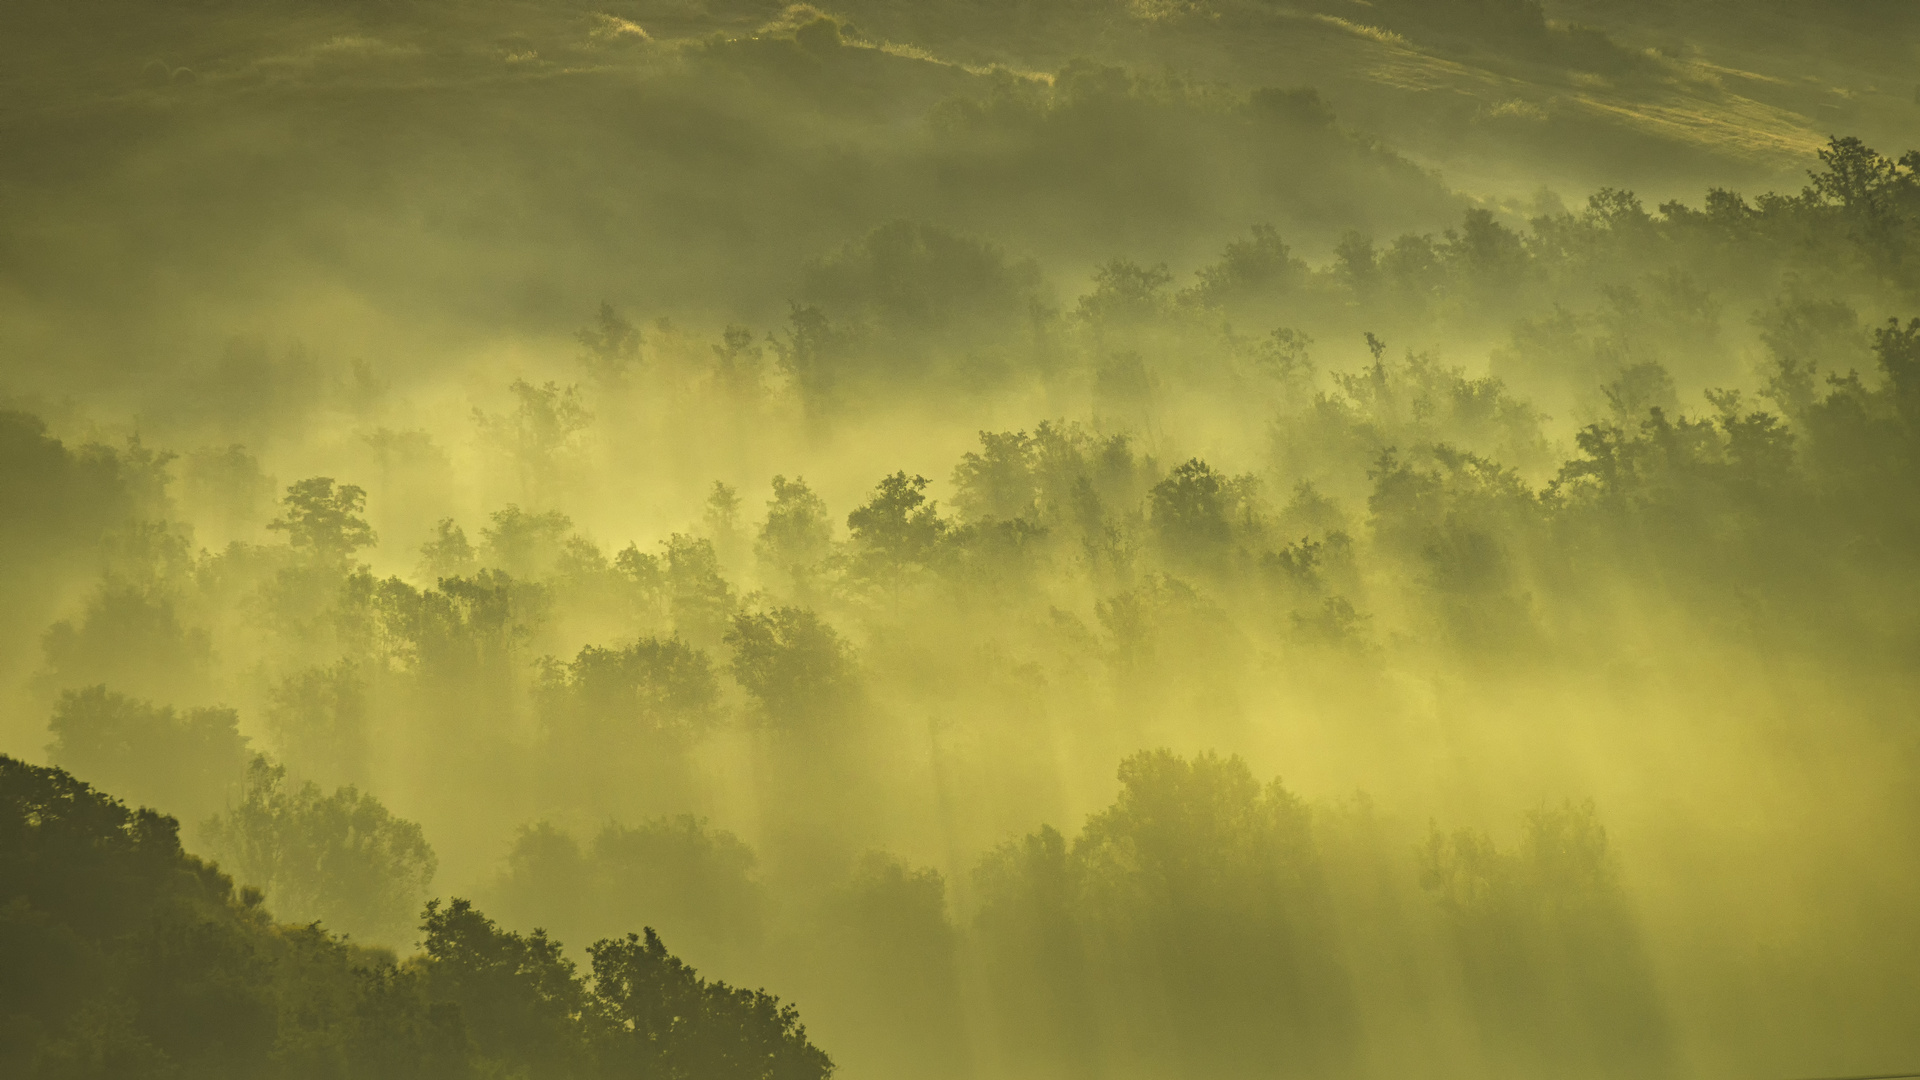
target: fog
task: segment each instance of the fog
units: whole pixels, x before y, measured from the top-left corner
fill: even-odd
[[[0,87],[0,644],[0,1063],[24,1076],[1023,1077],[1828,1077],[1920,1069],[1916,684],[1920,606],[1920,94],[1908,6],[1625,0],[1269,4],[1252,0],[773,4],[742,0],[90,3],[0,12],[10,71]]]

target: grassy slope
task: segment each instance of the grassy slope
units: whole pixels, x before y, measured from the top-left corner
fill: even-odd
[[[1017,191],[997,202],[949,185],[922,117],[941,98],[985,92],[987,64],[1051,72],[1078,55],[1240,90],[1257,85],[1318,86],[1344,124],[1441,171],[1450,185],[1524,213],[1543,184],[1575,201],[1600,184],[1697,201],[1704,186],[1791,187],[1830,130],[1858,130],[1895,149],[1920,109],[1900,88],[1897,46],[1866,47],[1873,24],[1775,9],[1752,26],[1706,0],[1651,16],[1621,0],[1575,0],[1550,15],[1599,21],[1622,47],[1607,74],[1458,37],[1378,32],[1363,21],[1242,0],[1153,20],[1106,0],[994,5],[836,0],[854,43],[824,74],[741,46],[696,77],[673,81],[700,40],[787,29],[811,15],[757,0],[287,2],[85,0],[0,7],[0,131],[14,151],[0,161],[0,303],[14,355],[55,350],[72,334],[120,328],[127,348],[170,333],[279,335],[291,305],[305,321],[357,326],[373,296],[391,312],[433,310],[446,326],[571,326],[599,294],[655,311],[713,305],[777,320],[795,265],[888,217],[935,214],[1069,269],[1118,252],[1181,259],[1218,243],[1264,216],[1314,254],[1345,226],[1440,228],[1452,214],[1416,184],[1368,193],[1371,207],[1298,200],[1289,219],[1228,184],[1189,184],[1163,222],[1126,212],[1115,229],[1061,226]]]
[[[1716,170],[1736,179],[1789,175],[1837,125],[1895,139],[1920,120],[1900,46],[1888,45],[1885,20],[1781,5],[1665,4],[1620,0],[1563,0],[1549,15],[1598,25],[1641,61],[1637,70],[1577,71],[1519,48],[1478,47],[1433,35],[1383,33],[1368,25],[1366,6],[1354,5],[1346,18],[1249,0],[1225,0],[1158,18],[1140,17],[1141,3],[931,4],[898,0],[832,0],[821,7],[852,20],[861,35],[962,62],[1050,70],[1079,55],[1237,85],[1314,85],[1329,95],[1343,119],[1377,133],[1392,145],[1438,162],[1470,167],[1493,156],[1512,160],[1512,172],[1550,175],[1586,172],[1607,183],[1664,182],[1681,170]],[[190,0],[162,5],[94,0],[82,3],[9,5],[0,23],[10,56],[0,75],[0,120],[12,124],[148,104],[191,82],[234,88],[386,77],[403,83],[459,85],[639,62],[611,17],[623,18],[659,41],[750,32],[783,20],[779,5],[753,0],[663,0],[442,2],[233,4],[224,0]]]
[[[1634,5],[1602,0],[1576,0],[1548,11],[1551,18],[1597,25],[1620,45],[1616,70],[1580,71],[1522,48],[1501,48],[1425,34],[1387,32],[1369,24],[1368,8],[1354,3],[1346,16],[1259,3],[1208,5],[1208,10],[1151,21],[1110,16],[1079,36],[1064,22],[978,50],[976,57],[1047,69],[1074,53],[1089,52],[1148,67],[1165,64],[1200,77],[1241,85],[1304,84],[1321,88],[1344,120],[1379,134],[1388,144],[1440,167],[1469,191],[1479,182],[1510,191],[1547,182],[1576,192],[1604,184],[1675,194],[1710,182],[1748,187],[1796,183],[1811,153],[1835,130],[1859,132],[1893,146],[1920,125],[1920,111],[1901,48],[1885,46],[1886,24],[1870,19],[1833,19],[1830,9],[1771,7],[1765,20],[1718,4]],[[841,0],[860,25],[962,56],[969,44],[952,20],[936,20],[897,0]]]

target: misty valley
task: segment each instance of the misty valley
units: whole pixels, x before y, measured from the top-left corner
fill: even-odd
[[[862,0],[818,7],[747,0],[30,0],[0,16],[0,736],[0,1075],[39,1078],[676,1080],[1883,1077],[1920,1065],[1920,21],[1906,3],[1682,0]]]

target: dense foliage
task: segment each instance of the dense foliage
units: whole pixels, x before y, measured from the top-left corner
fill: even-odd
[[[1871,666],[1915,646],[1920,322],[1871,324],[1839,293],[1909,304],[1919,215],[1912,160],[1836,139],[1804,192],[1645,212],[1629,194],[1595,194],[1584,215],[1546,214],[1518,233],[1479,210],[1441,237],[1404,235],[1382,249],[1356,233],[1321,268],[1259,228],[1176,290],[1171,273],[1124,260],[1106,263],[1070,311],[1045,307],[1033,268],[927,226],[889,226],[823,260],[770,342],[731,328],[703,357],[607,308],[580,337],[588,389],[516,383],[511,412],[474,411],[505,487],[533,505],[581,488],[599,418],[661,395],[804,431],[951,395],[983,402],[1036,387],[1086,397],[1089,419],[982,433],[950,467],[944,502],[932,479],[889,471],[840,519],[813,487],[777,474],[758,514],[732,484],[715,482],[699,521],[612,555],[558,508],[488,513],[475,544],[455,517],[438,517],[411,573],[377,574],[369,492],[327,476],[288,484],[258,539],[194,553],[177,512],[169,454],[89,446],[75,452],[39,434],[48,462],[98,462],[100,489],[73,484],[42,529],[107,513],[94,596],[43,638],[54,761],[195,815],[199,845],[293,918],[400,945],[442,856],[518,836],[486,888],[515,919],[600,938],[636,917],[660,922],[702,956],[778,977],[821,1002],[862,1068],[963,1075],[978,1065],[1074,1074],[1096,1059],[1114,1074],[1352,1073],[1431,1022],[1438,999],[1484,1038],[1493,1068],[1660,1072],[1677,1061],[1668,1016],[1594,807],[1538,810],[1516,847],[1437,830],[1416,855],[1358,805],[1316,809],[1228,759],[1133,752],[1142,741],[1234,742],[1261,716],[1263,694],[1339,703],[1346,682],[1429,664],[1516,678],[1621,663],[1620,628],[1659,612],[1672,631],[1762,653]],[[698,981],[652,937],[606,938],[579,961],[543,935],[504,932],[463,901],[428,909],[426,959],[384,966],[354,944],[275,926],[196,870],[263,1016],[283,1010],[271,957],[332,966],[342,1016],[369,993],[407,996],[404,1054],[496,1061],[535,1076],[581,1075],[639,1054],[649,1068],[735,1069],[727,1028],[787,1069],[825,1069],[772,1000]],[[1073,838],[1048,828],[999,844],[1059,807],[1057,781],[1033,770],[1049,739],[1123,761],[1119,799]],[[925,784],[956,835],[986,851],[951,913],[946,875],[873,851],[899,840],[890,813],[923,813]],[[1750,393],[1710,385],[1690,408],[1679,388],[1713,376],[1726,354],[1717,294],[1770,297],[1753,317],[1761,357]],[[1196,415],[1265,417],[1248,472],[1179,451]],[[712,769],[744,746],[754,804],[777,817],[751,844],[688,809],[732,820]],[[1382,337],[1483,334],[1505,312],[1494,375],[1451,366]],[[150,704],[252,685],[262,724],[230,708]],[[1329,335],[1353,332],[1366,351],[1351,372],[1321,371],[1313,356]],[[1587,416],[1567,446],[1518,388]],[[360,1035],[299,1030],[329,1055],[374,1053]],[[1383,1035],[1383,1002],[1425,1002],[1426,1019]],[[259,1061],[297,1036],[274,1024],[246,1036]],[[371,794],[422,790],[405,775],[445,777],[425,793],[406,796],[420,822]],[[93,1005],[43,1019],[49,1048]]]
[[[539,930],[529,937],[501,929],[463,900],[426,907],[422,954],[397,965],[390,952],[358,946],[319,927],[276,924],[253,888],[239,890],[216,867],[181,850],[175,820],[147,809],[135,811],[64,772],[0,757],[0,1069],[19,1077],[487,1077],[532,1068],[537,1076],[753,1077],[762,1080],[817,1080],[833,1072],[828,1056],[808,1043],[794,1007],[766,994],[708,981],[668,953],[653,930],[593,945],[592,977],[584,977]]]

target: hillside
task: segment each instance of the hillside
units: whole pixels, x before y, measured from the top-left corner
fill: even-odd
[[[344,323],[373,319],[418,349],[482,324],[510,333],[553,334],[599,299],[760,319],[782,310],[800,264],[892,218],[928,221],[994,239],[1070,277],[1115,254],[1192,263],[1253,222],[1271,224],[1309,251],[1326,251],[1345,229],[1385,234],[1438,227],[1455,215],[1448,188],[1525,218],[1545,187],[1572,201],[1601,186],[1637,190],[1651,203],[1708,187],[1796,187],[1815,150],[1838,128],[1892,146],[1920,113],[1895,57],[1858,23],[1834,22],[1811,63],[1781,54],[1796,25],[1783,7],[1766,34],[1709,6],[1587,5],[1552,16],[1595,20],[1597,31],[1570,29],[1522,3],[1491,16],[1385,5],[1372,25],[1350,11],[1252,3],[1018,6],[854,3],[831,13],[845,25],[797,44],[791,35],[816,13],[764,4],[380,3],[88,3],[14,5],[1,17],[8,56],[0,119],[12,148],[0,180],[11,207],[0,243],[0,289],[10,353],[82,362],[129,351],[208,352],[230,335],[297,333],[316,345],[365,352],[368,339],[335,338]],[[1250,129],[1231,103],[1260,88],[1313,88],[1324,105]],[[1199,157],[1217,165],[1203,174],[1178,167]]]
[[[1920,156],[1913,4],[1714,0],[882,0],[85,0],[0,4],[0,1070],[27,1075],[754,1080],[1493,1080],[1882,1075],[1918,1061],[1920,670]]]

